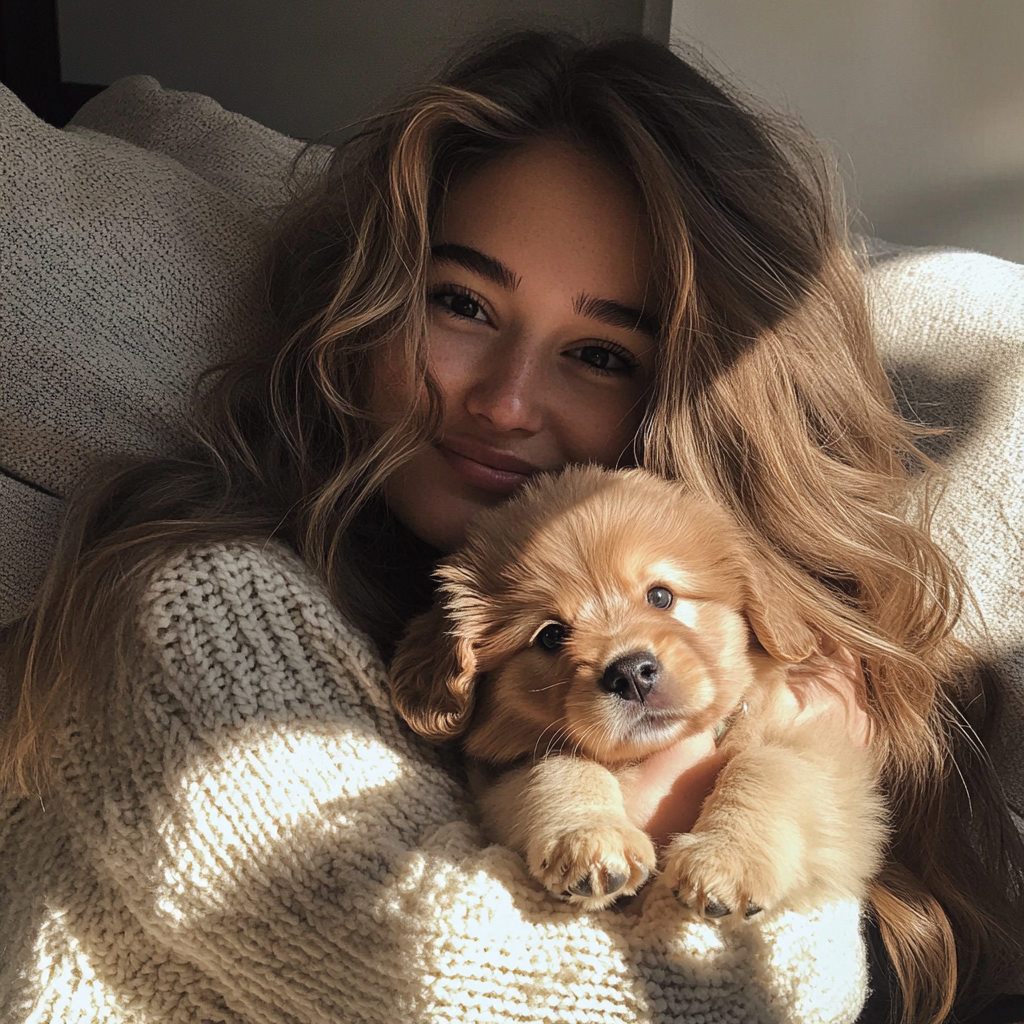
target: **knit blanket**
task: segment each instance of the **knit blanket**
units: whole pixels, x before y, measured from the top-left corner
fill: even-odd
[[[651,889],[648,899],[617,909],[585,914],[552,898],[529,877],[519,856],[483,840],[466,792],[435,750],[411,734],[391,710],[381,663],[368,641],[344,622],[321,585],[295,556],[278,546],[221,545],[174,556],[154,578],[143,603],[128,693],[109,707],[110,736],[71,721],[59,737],[61,786],[45,799],[8,800],[0,809],[0,1018],[8,1024],[56,1021],[265,1024],[320,1022],[550,1021],[555,1022],[853,1022],[865,995],[866,970],[857,905],[833,904],[806,916],[784,913],[723,925],[687,920],[669,893]]]

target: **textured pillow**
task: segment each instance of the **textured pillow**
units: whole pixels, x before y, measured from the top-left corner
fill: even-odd
[[[877,345],[893,376],[906,413],[924,423],[948,428],[948,434],[930,440],[930,454],[944,465],[949,477],[934,520],[935,536],[966,574],[977,604],[967,614],[963,630],[993,656],[1012,682],[1003,734],[993,752],[1015,813],[1024,816],[1024,266],[980,254],[939,249],[913,249],[875,244],[867,277]]]
[[[182,445],[185,409],[200,369],[228,355],[239,343],[269,330],[260,270],[269,215],[287,196],[292,163],[303,145],[224,109],[207,97],[161,89],[152,78],[123,79],[88,103],[64,132],[41,122],[0,85],[0,432],[0,625],[24,610],[48,562],[61,515],[61,501],[89,467],[110,454],[167,454]]]

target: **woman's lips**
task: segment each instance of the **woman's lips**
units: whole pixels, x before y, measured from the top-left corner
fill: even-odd
[[[540,472],[540,468],[508,454],[459,442],[444,441],[436,446],[438,451],[451,468],[466,482],[475,488],[496,494],[509,495],[523,485],[533,474]]]

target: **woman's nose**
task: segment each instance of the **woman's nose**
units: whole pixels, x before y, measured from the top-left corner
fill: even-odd
[[[471,415],[484,419],[495,429],[502,432],[523,431],[533,433],[540,431],[543,421],[543,374],[538,360],[517,346],[503,353],[488,352],[481,361],[474,379],[469,386],[466,397],[466,408]]]

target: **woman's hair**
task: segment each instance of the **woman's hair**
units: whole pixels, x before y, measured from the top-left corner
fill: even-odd
[[[952,633],[966,593],[962,580],[928,535],[927,482],[937,471],[914,446],[920,432],[900,418],[872,342],[861,277],[848,244],[827,161],[800,134],[748,109],[722,85],[655,42],[632,38],[591,45],[560,36],[525,32],[479,47],[361,128],[283,216],[270,262],[269,287],[278,335],[210,378],[197,404],[195,449],[190,457],[124,466],[82,493],[34,610],[7,637],[8,678],[22,681],[18,709],[0,748],[0,780],[22,789],[46,783],[50,736],[71,709],[101,713],[123,673],[143,586],[171,547],[239,537],[282,538],[327,580],[340,606],[387,650],[411,612],[428,599],[432,552],[390,520],[380,494],[388,475],[437,433],[441,410],[438,391],[425,368],[426,282],[432,230],[453,184],[490,160],[541,139],[566,140],[609,163],[639,196],[654,259],[650,311],[660,324],[656,376],[636,445],[636,462],[722,502],[739,515],[814,627],[861,657],[895,837],[871,901],[897,973],[904,1020],[939,1021],[947,1015],[958,982],[960,1007],[970,1007],[998,990],[1022,957],[1024,855],[979,738],[994,716],[995,681]],[[404,360],[418,397],[403,421],[383,430],[368,413],[371,373],[383,347],[404,338]]]

